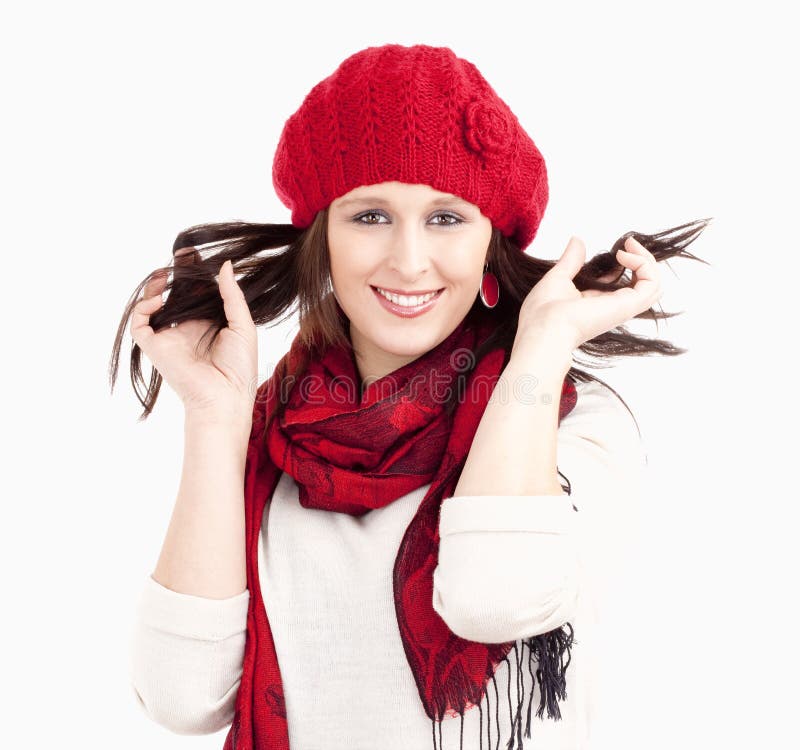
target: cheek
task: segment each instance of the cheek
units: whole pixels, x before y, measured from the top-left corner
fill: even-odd
[[[442,248],[441,257],[447,261],[441,266],[442,273],[446,273],[454,284],[469,286],[478,285],[483,275],[485,259],[487,255],[488,245],[491,238],[491,224],[487,227],[483,227],[452,241],[449,247]]]
[[[341,287],[353,287],[362,286],[366,284],[372,272],[372,267],[363,263],[356,262],[353,257],[335,258],[332,256],[330,260],[331,270],[331,276],[333,283]]]
[[[465,287],[470,288],[479,284],[483,274],[483,263],[484,253],[482,249],[479,254],[468,252],[461,254],[451,262],[442,268],[442,273],[445,274],[450,283],[458,287]]]
[[[370,256],[365,248],[361,248],[351,243],[339,251],[331,249],[329,253],[329,259],[331,279],[335,287],[340,290],[353,289],[365,286],[373,273],[373,265],[367,262]]]

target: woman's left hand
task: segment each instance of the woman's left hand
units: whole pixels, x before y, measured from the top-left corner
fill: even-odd
[[[566,249],[555,265],[539,280],[522,303],[515,342],[541,335],[552,341],[555,335],[560,344],[568,348],[569,353],[585,342],[629,320],[650,307],[662,297],[661,275],[657,260],[647,249],[632,237],[625,239],[625,250],[619,250],[616,257],[622,266],[632,270],[632,285],[614,291],[578,290],[572,281],[585,263],[585,246],[579,238],[571,237]],[[600,278],[604,281],[613,280],[618,274],[614,272]]]

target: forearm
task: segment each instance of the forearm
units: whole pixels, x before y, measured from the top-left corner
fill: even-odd
[[[558,478],[556,456],[558,416],[563,380],[571,365],[571,354],[551,339],[531,336],[514,345],[509,362],[499,377],[493,393],[477,429],[463,469],[453,495],[564,495]]]
[[[244,419],[210,420],[187,412],[184,424],[185,447],[181,479],[177,499],[155,571],[151,576],[161,585],[178,592],[207,598],[222,599],[237,595],[246,590],[244,500],[243,493],[245,463],[250,426]]]

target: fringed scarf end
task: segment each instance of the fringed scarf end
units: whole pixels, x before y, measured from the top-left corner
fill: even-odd
[[[546,708],[549,718],[560,721],[561,715],[558,700],[566,700],[566,670],[571,660],[571,647],[574,642],[574,630],[570,623],[565,623],[563,627],[545,634],[531,638],[527,642],[531,652],[529,660],[535,657],[538,663],[536,675],[540,688],[540,702],[536,714],[541,719]],[[531,706],[529,700],[526,728],[526,736],[530,736]],[[565,654],[567,659],[564,663]]]

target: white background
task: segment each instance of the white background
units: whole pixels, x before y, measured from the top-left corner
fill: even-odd
[[[190,737],[171,734],[139,713],[127,679],[127,646],[140,587],[155,565],[177,491],[182,453],[182,406],[167,385],[146,422],[127,378],[128,338],[114,395],[106,381],[110,349],[126,301],[143,276],[169,259],[176,234],[194,223],[231,220],[289,222],[271,184],[272,157],[283,124],[310,88],[356,50],[385,43],[445,45],[476,64],[533,137],[549,165],[551,198],[539,233],[527,253],[556,259],[573,233],[585,240],[588,256],[607,249],[626,230],[652,233],[695,219],[714,217],[714,222],[689,249],[712,265],[677,259],[664,268],[664,310],[684,312],[671,320],[634,328],[690,349],[686,355],[623,360],[610,370],[594,371],[619,391],[637,416],[648,449],[653,491],[645,500],[632,563],[613,591],[601,688],[605,708],[595,734],[602,748],[788,747],[795,744],[797,643],[796,590],[795,386],[790,361],[796,327],[798,122],[796,28],[784,3],[493,3],[485,3],[108,3],[29,3],[0,20],[2,67],[3,349],[5,464],[3,474],[4,746],[119,748],[221,748],[224,735]],[[260,376],[266,378],[295,331],[286,325],[260,334]]]

